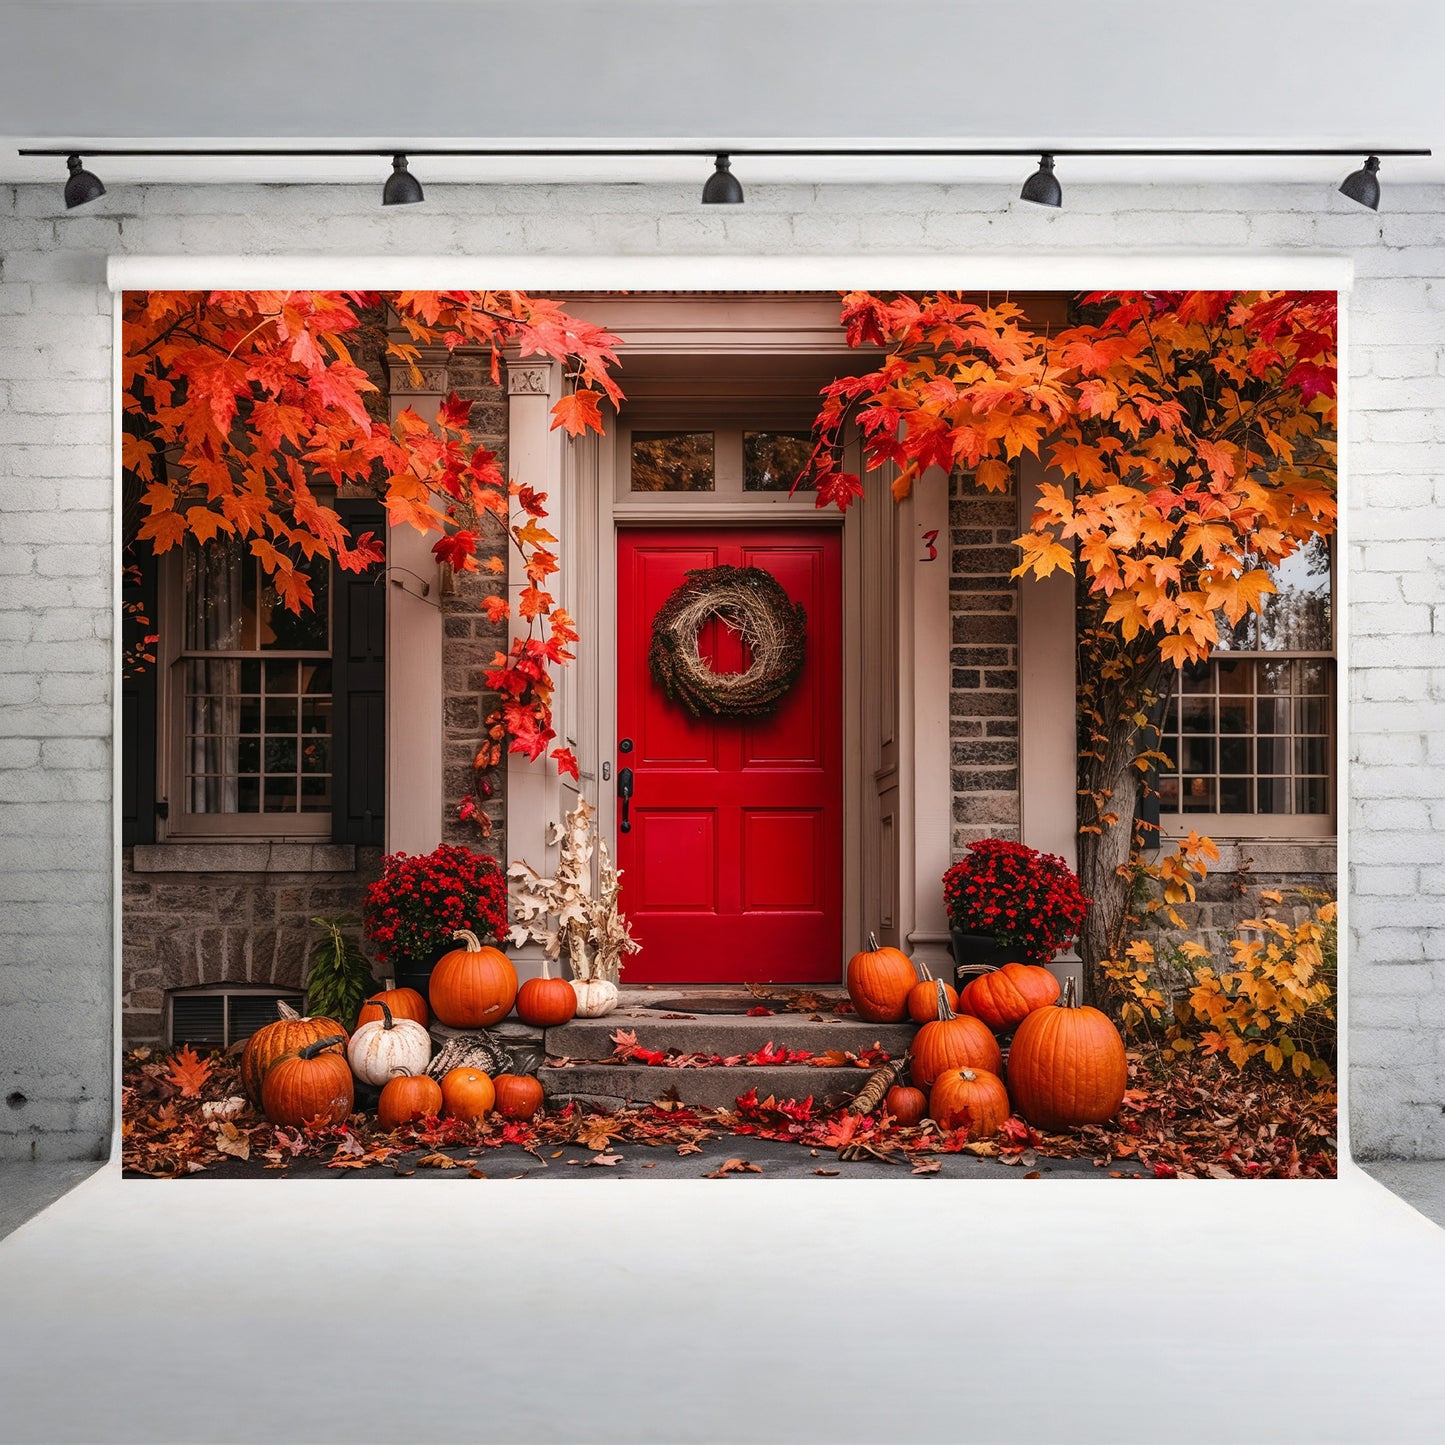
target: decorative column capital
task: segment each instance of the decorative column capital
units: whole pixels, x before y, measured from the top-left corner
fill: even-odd
[[[414,377],[409,367],[404,364],[392,364],[390,383],[393,394],[445,394],[449,388],[447,365],[424,365],[419,368],[419,375]]]
[[[548,396],[550,389],[552,365],[545,364],[509,364],[507,370],[507,390],[509,395],[523,395]]]

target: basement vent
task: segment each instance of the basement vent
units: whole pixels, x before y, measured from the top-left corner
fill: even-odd
[[[266,988],[224,987],[176,990],[169,993],[169,1041],[172,1046],[187,1044],[209,1048],[224,1048],[244,1040],[262,1026],[277,1019],[277,1001],[283,1001],[298,1011],[302,1010],[303,996],[296,992]]]

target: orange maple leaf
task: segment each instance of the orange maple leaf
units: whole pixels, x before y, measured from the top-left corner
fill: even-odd
[[[212,1068],[210,1061],[200,1058],[188,1044],[167,1060],[169,1068],[168,1080],[178,1088],[183,1097],[197,1097],[211,1076]]]

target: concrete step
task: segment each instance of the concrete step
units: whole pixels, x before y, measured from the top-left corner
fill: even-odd
[[[782,1048],[820,1053],[833,1050],[857,1052],[878,1045],[895,1058],[907,1050],[916,1030],[913,1024],[875,1024],[847,1016],[824,1015],[816,1022],[806,1015],[786,1013],[755,1017],[744,1014],[702,1014],[681,1018],[664,1018],[659,1011],[622,1007],[601,1019],[578,1019],[546,1031],[545,1042],[548,1057],[593,1060],[611,1059],[616,1049],[610,1035],[620,1029],[635,1033],[640,1046],[650,1049],[729,1056],[752,1054],[770,1042]]]
[[[544,1067],[537,1072],[549,1103],[559,1105],[571,1099],[613,1108],[624,1103],[644,1103],[664,1097],[672,1089],[683,1103],[713,1108],[732,1107],[737,1097],[755,1088],[758,1098],[803,1099],[811,1095],[819,1106],[840,1106],[860,1089],[872,1070],[851,1067],[823,1068],[804,1066],[746,1066],[677,1069],[634,1064],[610,1065],[584,1063],[562,1068]]]

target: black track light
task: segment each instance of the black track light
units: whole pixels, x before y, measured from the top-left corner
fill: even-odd
[[[82,167],[81,157],[77,154],[70,154],[67,159],[69,176],[65,186],[64,197],[67,210],[97,199],[105,194],[105,188],[97,176]]]
[[[383,205],[399,205],[419,203],[425,199],[422,186],[409,171],[406,154],[397,153],[392,158],[392,173],[386,180],[383,193]]]
[[[1378,173],[1380,162],[1377,155],[1368,155],[1363,167],[1351,173],[1339,187],[1340,192],[1352,200],[1373,210],[1378,210],[1380,195]]]
[[[1057,208],[1062,204],[1061,186],[1054,173],[1054,155],[1045,152],[1040,158],[1038,169],[1025,182],[1020,193],[1020,199],[1041,205]]]
[[[744,202],[743,188],[730,171],[730,160],[727,154],[720,154],[715,157],[715,170],[705,184],[702,195],[702,204],[740,204]]]

